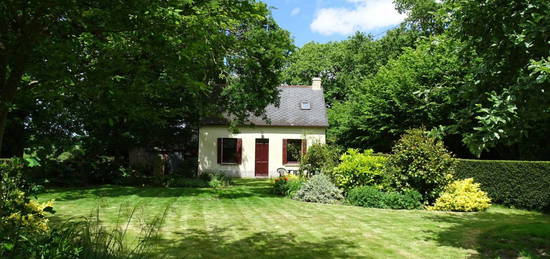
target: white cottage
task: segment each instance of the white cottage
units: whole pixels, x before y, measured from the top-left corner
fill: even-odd
[[[299,166],[299,154],[307,152],[307,147],[315,143],[325,143],[325,134],[328,123],[323,91],[320,78],[313,78],[312,86],[292,85],[284,85],[279,87],[280,93],[280,103],[279,107],[271,105],[266,108],[266,115],[270,122],[269,123],[258,117],[249,118],[250,125],[238,127],[237,133],[230,131],[226,125],[213,123],[202,126],[199,130],[199,143],[198,166],[199,172],[208,171],[221,171],[231,176],[248,178],[261,177],[278,177],[277,169],[282,168],[289,170],[296,170]]]

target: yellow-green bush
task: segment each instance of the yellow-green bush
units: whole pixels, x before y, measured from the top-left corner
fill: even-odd
[[[340,157],[341,163],[336,167],[334,169],[330,176],[335,184],[346,192],[356,187],[371,185],[380,185],[383,181],[385,165],[386,165],[387,158],[382,156],[376,156],[373,154],[373,150],[366,150],[362,152],[356,149],[350,149]]]
[[[23,192],[16,193],[16,199],[13,201],[20,210],[11,213],[9,216],[0,218],[1,223],[0,224],[5,225],[16,226],[20,228],[18,229],[30,233],[36,233],[45,232],[49,230],[48,224],[48,220],[46,217],[46,213],[50,213],[49,212],[53,206],[53,201],[49,201],[44,203],[40,203],[35,200],[26,200]]]
[[[491,205],[491,201],[486,192],[482,191],[479,183],[474,183],[473,177],[467,179],[455,181],[448,185],[445,190],[432,207],[428,207],[429,210],[456,211],[468,212],[475,211],[482,211],[486,209]]]

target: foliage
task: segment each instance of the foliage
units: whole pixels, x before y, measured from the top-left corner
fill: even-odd
[[[211,171],[204,171],[206,172],[202,172],[199,176],[199,179],[206,181],[208,184],[208,186],[212,188],[227,187],[233,184],[233,178],[229,176],[225,175],[225,173],[223,172]]]
[[[396,8],[400,13],[407,14],[405,24],[423,35],[435,35],[443,33],[445,29],[445,23],[443,18],[438,14],[443,6],[443,1],[431,0],[396,0],[395,2]]]
[[[548,153],[537,154],[538,151],[549,151],[546,142],[548,133],[546,126],[550,120],[550,112],[546,109],[550,102],[549,94],[550,84],[540,80],[531,66],[533,62],[540,61],[548,57],[549,53],[547,29],[550,24],[550,3],[544,0],[524,1],[519,0],[503,1],[484,0],[480,1],[459,0],[448,2],[444,11],[445,18],[449,21],[447,33],[454,38],[464,41],[469,49],[474,50],[483,61],[470,69],[475,80],[466,85],[460,98],[471,99],[470,105],[463,107],[459,114],[461,121],[470,120],[472,111],[478,116],[473,127],[457,129],[467,136],[466,143],[476,155],[500,144],[510,147],[514,144],[518,144],[521,156],[546,157]],[[487,123],[487,119],[503,121],[498,127]],[[484,107],[487,111],[478,110],[478,106]]]
[[[111,184],[124,181],[122,178],[127,178],[125,169],[115,161],[113,161],[113,157],[103,156],[91,157],[82,155],[78,155],[64,160],[50,159],[43,160],[40,166],[28,170],[29,175],[36,181],[45,183],[50,186],[63,186],[67,187],[96,185],[105,184]]]
[[[376,74],[366,79],[353,90],[353,97],[347,101],[334,105],[329,111],[329,118],[331,126],[327,132],[328,138],[343,146],[365,149],[372,148],[378,152],[389,152],[392,146],[407,129],[424,126],[429,129],[442,125],[448,125],[451,113],[461,105],[461,101],[450,97],[457,91],[464,82],[470,80],[467,70],[461,60],[457,50],[462,46],[461,42],[441,36],[426,39],[418,43],[415,49],[407,48],[400,56],[381,67]],[[462,146],[459,142],[452,144]]]
[[[295,194],[303,185],[306,182],[304,178],[294,175],[290,174],[288,175],[279,177],[274,179],[273,182],[273,192],[278,195],[284,195],[284,196],[292,198]]]
[[[353,205],[367,207],[375,208],[398,209],[409,209],[409,210],[422,208],[422,198],[421,194],[413,190],[406,190],[401,193],[399,192],[384,192],[373,186],[363,186],[359,187],[356,187],[350,190],[346,197],[347,202]]]
[[[293,45],[288,33],[275,23],[266,4],[254,0],[206,1],[178,0],[174,1],[138,0],[130,4],[110,1],[58,1],[54,3],[10,1],[0,4],[1,43],[0,58],[0,144],[4,130],[9,109],[11,134],[23,129],[23,135],[15,146],[28,148],[45,156],[79,143],[90,156],[106,155],[122,161],[130,148],[138,146],[193,146],[192,138],[201,119],[222,114],[233,115],[236,124],[251,114],[261,115],[268,104],[277,103],[280,72]]]
[[[5,257],[40,257],[46,255],[48,251],[42,251],[40,244],[46,240],[50,231],[46,214],[53,213],[52,201],[41,203],[31,199],[30,195],[33,187],[26,182],[22,177],[22,172],[24,165],[20,160],[10,160],[0,164],[0,172],[1,176],[0,187],[0,231],[2,234],[0,238],[0,256]],[[27,193],[22,190],[30,191]]]
[[[342,193],[331,181],[329,177],[323,174],[319,174],[312,177],[306,182],[301,187],[292,198],[296,200],[308,202],[323,203],[333,204],[338,202],[343,199]]]
[[[366,207],[379,208],[384,208],[384,198],[385,194],[378,188],[374,186],[362,186],[360,187],[356,187],[350,190],[345,198],[347,202],[353,205]]]
[[[362,152],[356,149],[350,149],[340,157],[340,162],[330,175],[337,186],[341,188],[346,192],[355,187],[370,185],[381,185],[384,178],[386,157],[373,155],[373,150],[366,150]]]
[[[416,0],[399,0],[395,2],[400,11],[408,14],[407,24],[418,29],[425,35],[441,34],[460,42],[461,46],[455,49],[461,66],[468,71],[469,80],[457,81],[451,78],[442,78],[438,83],[442,85],[457,83],[461,86],[456,92],[448,95],[449,100],[457,100],[461,102],[447,118],[451,119],[439,127],[440,134],[449,137],[458,136],[463,144],[473,154],[479,158],[484,152],[490,157],[522,159],[545,159],[550,152],[547,139],[550,114],[548,110],[550,84],[546,79],[543,67],[549,53],[548,44],[547,29],[550,24],[550,3],[544,0],[524,1],[519,0],[503,1],[484,0],[480,1],[463,0],[451,1]]]
[[[338,42],[320,43],[310,42],[293,52],[288,61],[288,65],[282,74],[282,80],[289,84],[301,84],[310,85],[312,77],[321,77],[325,94],[326,103],[330,106],[340,101],[344,101],[353,95],[352,89],[365,78],[374,73],[390,59],[400,54],[404,47],[412,47],[418,36],[415,32],[402,27],[388,31],[381,39],[375,40],[373,36],[357,32],[346,40]]]
[[[138,226],[139,234],[137,240],[133,243],[129,241],[130,237],[127,230],[138,220],[135,214],[139,211],[139,207],[130,208],[121,206],[119,213],[116,217],[116,224],[110,228],[106,227],[101,223],[102,219],[99,208],[95,209],[95,213],[76,223],[68,222],[59,228],[64,239],[72,240],[72,246],[81,248],[80,258],[149,258],[156,247],[155,242],[160,235],[160,230],[165,222],[166,216],[171,206],[167,205],[161,213],[142,223]]]
[[[481,190],[487,192],[493,203],[520,208],[543,211],[550,211],[550,191],[548,187],[550,184],[550,162],[515,161],[475,160],[469,160],[459,159],[457,165],[455,172],[455,179],[463,179],[472,178],[477,182],[481,184]]]
[[[480,183],[474,183],[473,177],[462,180],[457,180],[448,185],[445,190],[432,206],[428,207],[429,210],[454,211],[466,212],[479,211],[485,211],[490,205],[491,201],[487,194],[480,189]]]
[[[447,151],[445,147],[441,141],[429,136],[423,129],[413,129],[407,131],[396,144],[393,149],[393,153],[388,160],[387,166],[389,175],[389,180],[391,185],[398,190],[412,189],[418,191],[428,203],[435,201],[435,200],[452,179],[455,163],[451,153]]]
[[[544,160],[550,153],[550,146],[547,138],[550,113],[547,108],[549,103],[550,86],[548,78],[548,44],[547,29],[550,24],[550,3],[544,0],[524,1],[461,0],[453,1],[413,0],[396,0],[397,10],[408,15],[404,27],[413,34],[423,36],[399,54],[373,70],[363,70],[355,77],[359,83],[346,81],[344,88],[348,97],[332,104],[329,113],[331,127],[328,132],[329,139],[342,146],[366,149],[372,148],[379,152],[388,152],[393,144],[406,129],[423,126],[443,139],[452,151],[462,157],[476,157],[508,159],[527,159]],[[370,55],[368,50],[358,49],[356,55]],[[388,42],[395,42],[399,39],[387,38]],[[357,61],[354,65],[363,65]]]
[[[304,172],[304,171],[311,175],[315,174],[322,173],[330,174],[334,168],[338,163],[339,151],[337,147],[325,144],[320,144],[316,143],[308,147],[306,154],[303,155],[300,162],[300,171]]]

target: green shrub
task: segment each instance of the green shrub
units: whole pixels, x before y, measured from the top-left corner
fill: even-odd
[[[380,185],[384,177],[384,169],[387,158],[382,156],[374,156],[372,150],[366,150],[362,153],[355,149],[349,149],[346,153],[342,155],[340,159],[341,161],[339,165],[332,171],[331,177],[337,186],[341,188],[346,192],[355,187],[369,185]]]
[[[363,186],[361,187],[356,187],[349,191],[346,198],[348,203],[352,205],[367,207],[376,208],[385,208],[383,201],[384,193],[377,188],[373,186]]]
[[[550,162],[520,161],[469,160],[463,159],[458,159],[455,175],[456,179],[474,178],[475,181],[481,184],[481,190],[487,192],[493,203],[520,208],[550,212]]]
[[[414,189],[421,193],[423,197],[427,202],[432,203],[452,180],[452,176],[455,165],[455,161],[452,157],[452,155],[444,146],[442,142],[432,137],[429,137],[423,129],[413,129],[406,132],[395,145],[393,149],[393,153],[389,158],[387,164],[389,185],[397,190],[401,190]]]
[[[231,186],[233,183],[233,178],[224,174],[223,172],[207,172],[209,173],[206,173],[210,175],[210,179],[208,182],[210,187],[214,188],[225,187]],[[205,173],[201,174],[204,175]]]
[[[339,149],[335,147],[324,144],[312,144],[308,149],[306,154],[302,156],[300,166],[300,171],[305,172],[309,175],[320,174],[318,173],[330,174],[336,165],[337,167],[339,156]]]
[[[301,188],[305,183],[306,181],[302,178],[299,177],[299,178],[293,180],[289,180],[286,185],[286,196],[292,198]]]
[[[301,177],[300,177],[293,175],[289,175],[285,176],[282,176],[274,179],[273,182],[273,191],[275,194],[282,195],[289,197],[293,197],[294,195],[301,187],[305,182],[305,180]]]
[[[387,208],[396,209],[410,209],[408,210],[416,209],[420,209],[423,207],[422,200],[422,195],[418,192],[414,190],[406,190],[400,193],[398,192],[386,192],[385,194],[384,203]]]
[[[292,198],[298,200],[307,202],[311,202],[332,204],[337,203],[343,199],[342,192],[331,182],[329,177],[323,174],[319,174],[312,177],[305,183],[301,187]]]
[[[413,190],[407,190],[402,193],[396,192],[384,192],[373,186],[364,186],[362,187],[356,187],[349,192],[346,198],[348,203],[353,205],[366,207],[377,208],[400,209],[418,209],[422,208],[422,198],[421,194]]]
[[[90,156],[78,155],[65,160],[60,160],[46,159],[41,161],[40,165],[30,170],[36,181],[43,181],[48,183],[48,185],[55,186],[69,187],[119,183],[123,172],[121,169],[122,166],[116,162],[113,157],[105,156]]]
[[[453,211],[468,212],[486,210],[490,205],[490,200],[486,193],[480,189],[480,185],[474,182],[473,178],[469,178],[462,180],[458,180],[451,183],[436,201],[433,206],[427,208],[430,210]]]

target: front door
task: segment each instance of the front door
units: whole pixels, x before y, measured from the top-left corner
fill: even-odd
[[[263,176],[267,177],[268,175],[268,168],[269,146],[269,139],[256,139],[255,150],[255,176]]]

